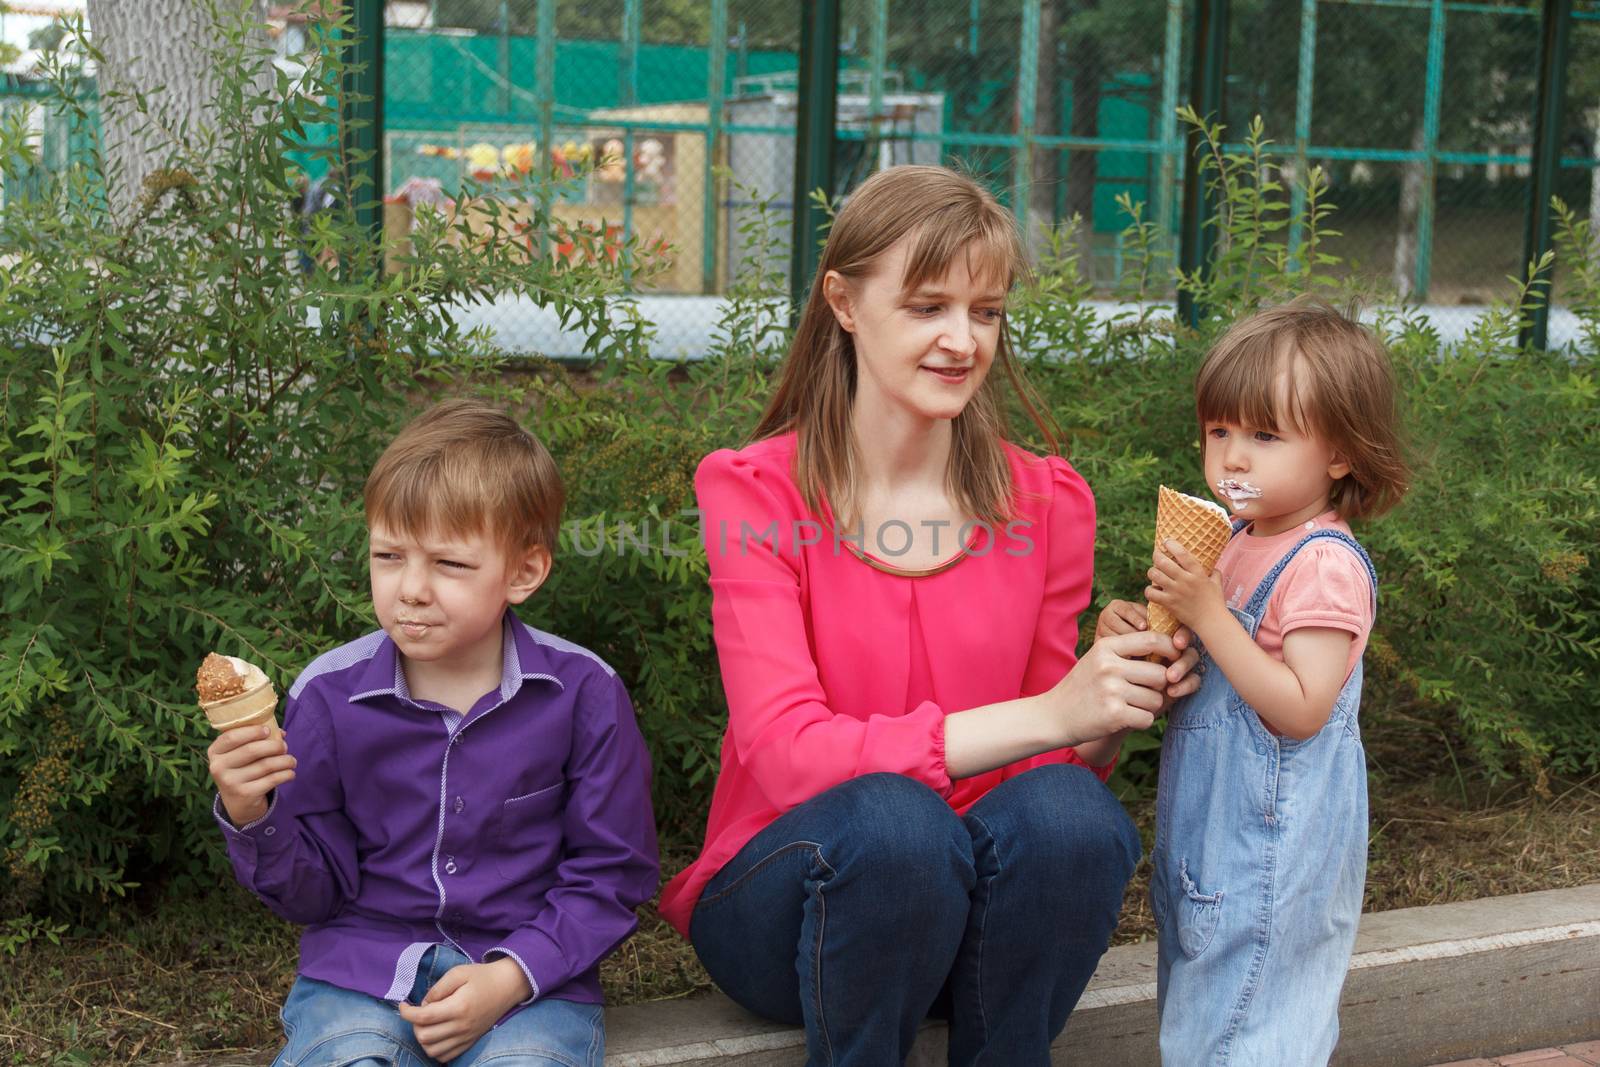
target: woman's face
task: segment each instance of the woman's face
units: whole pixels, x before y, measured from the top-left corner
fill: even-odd
[[[900,289],[913,234],[892,245],[879,259],[872,272],[853,283],[831,270],[824,278],[824,292],[842,328],[852,335],[856,355],[857,383],[854,404],[858,417],[895,419],[906,414],[920,420],[950,420],[959,415],[981,385],[992,364],[999,338],[1005,291],[1000,282],[972,274],[971,267],[981,267],[976,247],[970,255],[956,254],[945,276],[906,292]]]

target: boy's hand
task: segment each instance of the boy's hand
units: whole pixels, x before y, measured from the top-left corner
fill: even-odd
[[[264,816],[269,808],[267,796],[274,789],[294,777],[295,758],[289,755],[282,731],[275,726],[261,725],[241,727],[223,732],[208,747],[209,771],[217,787],[223,806],[235,827],[243,826]]]
[[[1226,609],[1220,578],[1205,567],[1175,540],[1169,539],[1155,550],[1149,577],[1151,584],[1145,591],[1146,599],[1165,608],[1192,630],[1202,631],[1207,620]]]
[[[485,964],[464,964],[451,968],[431,988],[420,1006],[402,1002],[399,1006],[400,1015],[412,1024],[419,1043],[427,1054],[435,1060],[448,1062],[467,1050],[506,1012],[529,997],[531,988],[521,968],[510,957],[502,957]]]

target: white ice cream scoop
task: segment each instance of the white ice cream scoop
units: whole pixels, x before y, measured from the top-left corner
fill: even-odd
[[[1262,490],[1252,484],[1234,479],[1221,479],[1216,484],[1217,489],[1230,503],[1235,510],[1240,509],[1251,500],[1261,497]]]

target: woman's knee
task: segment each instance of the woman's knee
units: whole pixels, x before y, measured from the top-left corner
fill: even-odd
[[[981,802],[972,812],[981,818],[1001,849],[1058,868],[1053,873],[1064,876],[1090,868],[1108,873],[1126,883],[1143,852],[1138,830],[1120,802],[1094,774],[1080,765],[1049,765],[1031,770],[999,786],[990,795],[998,802],[992,805]]]
[[[971,840],[960,818],[934,790],[911,778],[889,773],[875,773],[854,778],[821,794],[817,800],[826,806],[834,832],[827,841],[819,842],[818,859],[826,871],[826,881],[836,889],[848,882],[880,883],[903,895],[909,904],[917,896],[929,907],[947,899],[953,907],[964,905],[974,883]]]

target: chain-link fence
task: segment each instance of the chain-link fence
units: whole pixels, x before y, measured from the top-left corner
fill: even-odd
[[[752,270],[758,252],[787,275],[788,247],[748,248],[744,226],[763,201],[785,219],[794,206],[800,6],[757,0],[388,0],[383,88],[386,225],[403,230],[416,200],[457,198],[468,179],[506,187],[545,159],[570,173],[554,209],[559,220],[598,225],[619,241],[636,237],[670,248],[667,268],[639,287],[644,314],[658,326],[663,355],[692,355],[704,349],[728,284]],[[1329,176],[1339,235],[1326,246],[1374,290],[1425,304],[1446,333],[1464,328],[1478,306],[1510,294],[1523,260],[1541,24],[1538,5],[1420,0],[1232,0],[1223,122],[1234,139],[1260,114],[1286,180],[1316,164]],[[1178,229],[1186,142],[1175,111],[1188,97],[1190,0],[840,0],[833,194],[844,195],[874,170],[894,163],[956,161],[989,182],[1033,232],[1077,218],[1077,248],[1098,295],[1111,299],[1125,266],[1123,195],[1170,234]],[[1600,0],[1575,0],[1556,194],[1600,226]],[[574,356],[582,339],[562,335],[553,315],[508,303],[465,312],[492,325],[507,346]],[[38,126],[43,166],[59,166],[83,149],[83,132],[52,128],[28,95],[38,91],[14,77],[0,93],[0,113],[24,113]],[[289,57],[308,46],[302,15],[277,16],[278,51]],[[1573,329],[1557,307],[1549,340],[1563,344]]]
[[[739,234],[757,199],[792,209],[800,13],[796,6],[738,0],[545,0],[543,18],[554,26],[553,129],[541,135],[537,0],[439,0],[409,5],[410,27],[391,27],[385,87],[391,187],[398,187],[443,148],[453,161],[548,142],[556,154],[603,153],[622,165],[597,171],[563,211],[671,244],[672,264],[644,297],[669,351],[692,353],[705,345],[719,292],[750,265]],[[1326,246],[1373,290],[1423,303],[1446,332],[1464,328],[1479,306],[1512,293],[1510,277],[1522,274],[1540,24],[1537,7],[1430,0],[1233,0],[1223,121],[1235,139],[1260,114],[1287,180],[1316,164],[1329,176],[1339,235]],[[833,194],[842,196],[873,171],[896,162],[956,161],[989,182],[1033,232],[1076,218],[1077,250],[1098,294],[1111,298],[1126,264],[1124,194],[1168,233],[1176,232],[1186,160],[1176,109],[1188,96],[1189,3],[1170,0],[841,0]],[[1595,178],[1600,101],[1600,2],[1576,4],[1558,195],[1600,224],[1600,184]],[[511,342],[560,349],[544,325],[525,317],[500,327]],[[781,247],[771,265],[788,271],[788,248]],[[1558,310],[1551,340],[1565,339]]]

